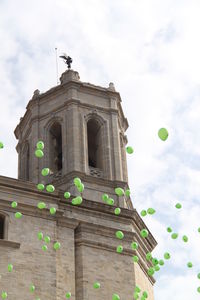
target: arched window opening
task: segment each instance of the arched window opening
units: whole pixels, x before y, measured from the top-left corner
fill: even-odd
[[[1,215],[0,216],[0,239],[4,239],[4,229],[5,217]]]
[[[62,168],[62,133],[61,125],[57,122],[56,122],[51,126],[50,131],[50,163],[51,169],[55,172],[57,172],[61,170]]]
[[[92,119],[90,119],[87,124],[87,128],[88,148],[88,161],[89,167],[97,168],[102,169],[102,164],[103,166],[102,159],[103,154],[102,147],[102,137],[101,126],[96,120]]]

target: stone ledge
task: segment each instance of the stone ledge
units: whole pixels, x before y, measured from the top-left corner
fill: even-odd
[[[20,248],[20,243],[12,241],[1,239],[0,240],[0,246],[8,247],[13,248],[17,248],[15,249]]]

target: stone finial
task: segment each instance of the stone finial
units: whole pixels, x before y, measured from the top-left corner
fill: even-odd
[[[114,83],[110,82],[109,84],[109,88],[107,89],[114,91],[115,91],[115,88]]]
[[[37,98],[40,94],[40,91],[37,89],[36,89],[33,94],[32,100],[33,99]]]
[[[61,75],[60,80],[61,84],[68,83],[66,82],[73,81],[79,81],[80,79],[79,73],[76,71],[70,69],[66,71]]]

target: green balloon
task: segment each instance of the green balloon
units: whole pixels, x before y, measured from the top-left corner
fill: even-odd
[[[35,286],[32,284],[31,283],[29,290],[31,291],[29,292],[34,292],[35,290]]]
[[[22,217],[22,213],[18,212],[15,213],[15,218],[20,219]]]
[[[200,287],[198,287],[197,290],[198,293],[200,293]]]
[[[153,268],[154,267],[150,267],[148,270],[148,274],[149,276],[153,276],[154,272],[155,272]]]
[[[200,273],[198,273],[197,276],[198,279],[200,279]]]
[[[158,265],[158,259],[156,258],[152,258],[152,263],[154,266]]]
[[[49,236],[45,236],[44,239],[44,240],[46,243],[50,243],[50,237]]]
[[[81,193],[83,193],[84,189],[84,184],[82,182],[81,184],[77,186],[78,191]]]
[[[107,204],[110,205],[114,205],[114,199],[110,198],[107,200]]]
[[[198,231],[200,234],[200,228],[199,226]]]
[[[67,292],[65,296],[67,299],[71,298],[71,292]]]
[[[138,248],[138,243],[137,242],[133,242],[131,243],[131,247],[133,250],[137,250]]]
[[[75,186],[79,186],[81,183],[81,179],[77,177],[76,178],[75,177],[73,181]]]
[[[46,204],[43,202],[39,202],[37,205],[37,206],[39,209],[43,209],[46,208]]]
[[[38,141],[36,145],[36,148],[42,150],[44,149],[44,145],[43,141]]]
[[[70,192],[65,192],[64,195],[65,198],[68,199],[69,199],[71,195]]]
[[[39,240],[42,240],[43,238],[43,233],[42,232],[38,232],[37,236]]]
[[[94,289],[99,289],[100,287],[100,283],[99,282],[95,282],[93,285]]]
[[[51,207],[50,210],[50,214],[54,215],[56,212],[56,208],[55,207]]]
[[[136,255],[132,257],[133,261],[133,262],[138,263],[139,259],[140,258]]]
[[[81,196],[78,196],[72,199],[72,204],[75,205],[80,205],[82,202],[83,201]]]
[[[10,273],[13,269],[13,265],[12,264],[8,264],[8,270]]]
[[[50,169],[48,168],[43,168],[41,172],[42,175],[45,176],[49,175],[50,171]]]
[[[60,249],[61,245],[59,242],[55,242],[54,245],[54,249],[56,250]]]
[[[152,256],[151,252],[149,252],[146,254],[146,258],[149,262],[152,258]]]
[[[1,141],[0,144],[0,149],[4,148],[4,145]]]
[[[123,251],[123,246],[122,245],[118,245],[116,250],[118,254],[119,253],[122,253]]]
[[[45,187],[44,184],[39,183],[40,184],[37,184],[38,191],[39,190],[44,190]]]
[[[182,239],[184,242],[188,242],[188,238],[185,234],[182,238]]]
[[[107,201],[109,198],[110,197],[106,194],[103,194],[102,196],[102,200],[106,202],[107,202]]]
[[[154,268],[155,271],[159,271],[160,269],[159,265],[155,265]]]
[[[35,151],[35,156],[38,158],[42,158],[44,155],[43,151],[38,149]]]
[[[1,295],[2,299],[6,299],[7,297],[7,293],[3,291]]]
[[[48,249],[47,245],[43,245],[42,248],[43,251],[47,251]]]
[[[125,196],[129,197],[131,193],[129,189],[128,188],[125,192]]]
[[[144,216],[148,215],[147,214],[146,210],[142,210],[140,213],[140,215],[144,217]]]
[[[134,289],[134,292],[139,293],[141,292],[141,289],[137,284]]]
[[[16,208],[18,204],[16,203],[18,202],[14,201],[11,203],[12,208]]]
[[[140,232],[141,237],[146,238],[148,236],[148,232],[147,229],[142,229]]]
[[[46,188],[47,192],[50,192],[51,193],[55,191],[55,187],[54,186],[50,184],[51,185],[47,185]]]
[[[177,239],[178,235],[177,233],[172,233],[171,238],[173,239]]]
[[[190,262],[187,263],[188,268],[192,268],[193,264]]]
[[[121,209],[119,208],[115,208],[115,209],[114,211],[115,215],[119,215],[121,213]]]
[[[119,188],[115,188],[115,192],[119,197],[124,195],[124,190],[122,188],[118,187]]]
[[[147,291],[144,291],[142,295],[143,297],[148,298],[148,294]]]
[[[116,233],[116,237],[119,239],[123,239],[124,237],[124,233],[121,231],[117,231]]]
[[[171,227],[167,227],[167,230],[170,234],[172,232],[172,228]]]
[[[159,265],[163,266],[164,264],[164,260],[160,259],[162,260],[159,260]]]
[[[120,299],[119,295],[115,294],[112,295],[112,300],[120,300]]]
[[[148,208],[147,211],[148,214],[152,215],[156,212],[155,209],[151,208]]]
[[[158,134],[159,138],[163,141],[165,141],[168,137],[168,132],[165,128],[161,128],[160,130],[159,128]]]
[[[179,209],[183,206],[179,203],[178,203],[174,206],[178,209]]]
[[[128,154],[132,154],[134,151],[134,150],[131,146],[127,146],[129,147],[126,147],[126,151]]]
[[[170,259],[170,255],[167,251],[165,254],[164,252],[164,257],[166,260]]]

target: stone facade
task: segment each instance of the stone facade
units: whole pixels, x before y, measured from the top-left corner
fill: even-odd
[[[120,95],[115,90],[114,86],[111,82],[108,89],[81,82],[78,72],[69,70],[61,75],[61,84],[43,94],[36,90],[33,97],[28,103],[26,113],[15,130],[15,134],[19,141],[17,148],[19,156],[18,172],[19,180],[0,176],[0,215],[4,216],[4,238],[0,240],[0,250],[1,290],[8,292],[8,299],[37,299],[60,300],[65,299],[65,293],[70,290],[72,300],[112,300],[112,294],[117,293],[121,299],[133,300],[133,291],[136,284],[149,293],[148,300],[153,300],[153,285],[155,280],[146,273],[150,265],[145,258],[145,254],[155,248],[156,242],[150,232],[148,238],[142,239],[140,235],[140,230],[146,227],[139,215],[132,205],[130,198],[118,197],[114,195],[114,187],[128,188],[128,182],[125,147],[127,140],[125,134],[128,124],[123,114]],[[80,177],[85,186],[82,205],[78,206],[71,205],[71,199],[78,194],[73,184],[73,177]],[[34,154],[36,144],[38,140],[43,140],[45,144],[45,156],[41,159],[36,158]],[[38,182],[53,183],[56,188],[55,192],[38,191],[36,186]],[[50,236],[51,240],[46,253],[41,248],[45,241],[38,241],[37,234],[40,230],[45,235]],[[50,165],[51,158],[55,163],[51,165],[53,174],[44,179],[40,174],[42,168]],[[103,203],[100,196],[104,193],[108,193],[115,201],[114,207]],[[88,135],[98,131],[99,137],[94,147],[88,141]],[[88,153],[91,146],[91,159],[97,147],[98,154],[90,166]],[[122,230],[125,236],[123,240],[118,240],[115,236],[116,230]],[[131,248],[131,241],[138,241],[139,247],[135,253]],[[37,209],[37,205],[39,201],[45,202],[47,207],[42,210]],[[62,246],[57,251],[52,248],[55,241],[59,241]],[[36,288],[34,295],[30,293],[29,287],[32,282]],[[67,200],[63,196],[65,191],[71,191],[71,198]],[[56,207],[57,211],[54,216],[49,213],[49,207]],[[102,285],[99,290],[94,289],[93,285],[97,280]],[[21,219],[16,219],[14,213],[19,210],[23,215]],[[116,252],[116,248],[120,243],[124,249],[121,254]],[[114,214],[114,209],[118,206],[122,208],[119,216]],[[138,264],[132,262],[132,256],[137,254],[139,258]],[[7,270],[8,263],[12,263],[14,267],[10,274]],[[59,136],[62,153],[56,147]],[[10,207],[13,200],[18,202],[17,208]],[[95,120],[90,129],[87,128],[89,120]],[[59,167],[55,164],[62,157]],[[101,156],[102,160],[97,162],[97,156]],[[104,143],[100,147],[98,142]]]

